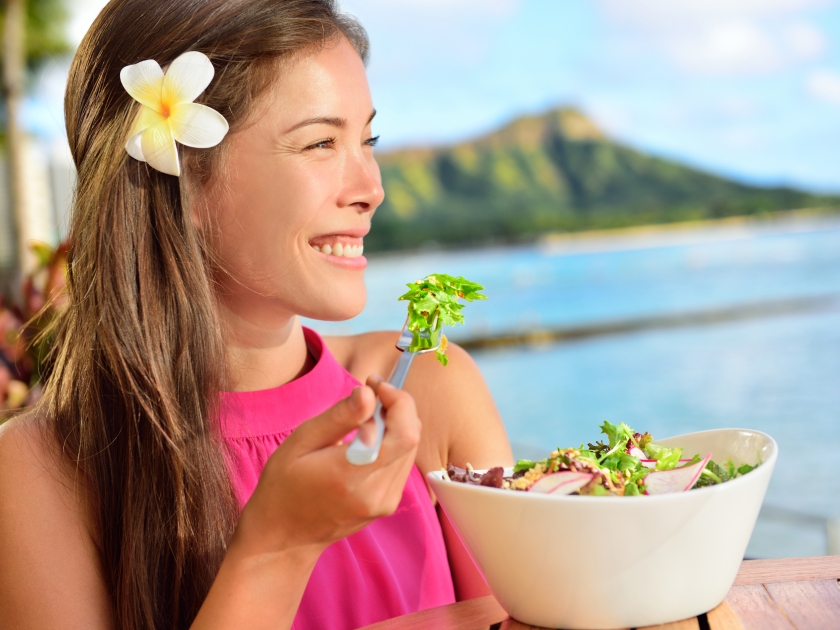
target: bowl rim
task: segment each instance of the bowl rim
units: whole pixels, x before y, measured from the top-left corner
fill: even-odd
[[[690,497],[704,496],[712,492],[726,492],[728,488],[739,488],[744,483],[749,483],[747,474],[723,483],[694,489],[689,491],[675,492],[653,495],[638,495],[648,501],[674,501],[681,497],[686,501]],[[578,503],[583,501],[622,502],[632,505],[633,501],[626,501],[626,497],[622,496],[567,495],[555,496],[546,494],[523,492],[504,492],[499,496],[506,496],[516,500],[560,501]],[[772,464],[771,471],[778,456],[778,445],[774,438],[768,434],[754,429],[740,428],[717,428],[671,436],[662,439],[674,439],[711,433],[736,431],[756,434],[765,438],[769,441],[771,449],[769,456],[750,473],[766,468],[768,464]],[[466,489],[462,491],[497,492],[501,488],[493,488],[470,484],[454,482],[441,476],[447,471],[442,469],[427,472],[426,476],[430,483],[439,484],[451,484]],[[490,469],[474,469],[478,472],[485,472]]]

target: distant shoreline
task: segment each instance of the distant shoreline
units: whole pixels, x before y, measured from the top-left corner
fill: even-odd
[[[468,350],[492,350],[521,345],[534,346],[646,331],[710,325],[755,319],[831,311],[836,311],[840,306],[840,294],[831,294],[759,301],[718,308],[661,313],[653,315],[620,319],[597,320],[576,325],[539,328],[523,331],[502,332],[486,335],[452,339],[455,343]]]
[[[600,230],[587,230],[572,232],[552,232],[529,239],[498,240],[484,243],[448,244],[434,244],[424,247],[395,251],[377,252],[367,255],[372,260],[383,260],[410,255],[421,255],[430,253],[501,248],[511,248],[534,245],[548,255],[584,254],[613,251],[623,251],[746,239],[762,234],[820,231],[827,229],[840,229],[840,208],[826,207],[778,211],[769,213],[690,221],[652,224]]]

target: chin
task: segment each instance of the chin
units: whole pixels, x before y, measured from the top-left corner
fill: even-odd
[[[316,309],[302,309],[298,314],[312,319],[324,321],[345,321],[354,318],[362,312],[366,303],[366,291],[363,285],[358,292],[339,291],[330,291],[326,294],[331,298],[329,302],[318,304]]]

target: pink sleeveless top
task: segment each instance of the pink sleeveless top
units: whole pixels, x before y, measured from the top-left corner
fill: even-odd
[[[415,465],[409,476],[399,506],[394,515],[376,520],[360,531],[329,546],[318,561],[308,583],[292,628],[296,630],[348,630],[424,609],[455,602],[454,590],[440,525],[422,475]],[[274,389],[246,392],[222,392],[222,436],[230,454],[232,476],[240,503],[243,507],[254,490],[267,459],[291,432],[303,422],[321,413],[349,394],[360,383],[338,363],[317,333],[304,327],[306,342],[316,361],[315,367],[302,377]]]

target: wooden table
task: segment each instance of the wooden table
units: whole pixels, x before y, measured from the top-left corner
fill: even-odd
[[[840,556],[744,561],[733,585],[724,602],[713,610],[694,618],[648,628],[665,630],[840,630]],[[365,630],[527,630],[535,627],[512,620],[493,597],[489,596],[427,610],[367,626]]]

